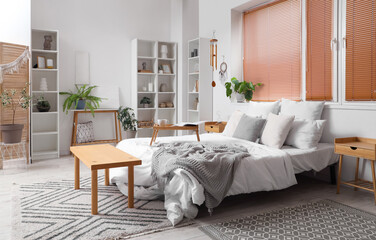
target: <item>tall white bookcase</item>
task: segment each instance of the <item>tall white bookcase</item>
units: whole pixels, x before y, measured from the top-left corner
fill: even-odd
[[[59,157],[59,85],[59,35],[58,31],[46,30],[32,29],[32,36],[31,51],[32,55],[31,68],[31,95],[33,100],[33,104],[31,114],[31,156],[32,160],[55,158]],[[35,106],[36,100],[39,96],[43,96],[50,103],[51,107],[48,112],[39,112]],[[38,62],[38,57],[42,57],[53,60],[53,68],[40,68],[35,68],[35,66]],[[52,37],[51,50],[44,50],[44,37],[49,34]],[[40,87],[41,79],[46,78],[48,90],[46,91],[41,91]]]
[[[168,42],[134,39],[132,43],[132,94],[131,99],[132,107],[135,111],[137,120],[142,121],[149,121],[154,120],[155,123],[158,119],[167,119],[169,123],[174,124],[177,120],[177,65],[177,44],[174,42]],[[152,127],[147,128],[138,128],[137,137],[152,137]],[[140,102],[143,97],[149,97],[152,102],[148,108],[144,108]],[[159,68],[164,65],[168,65],[171,71],[170,73],[160,73]],[[175,135],[175,131],[161,131],[158,135],[162,136]],[[167,57],[162,58],[161,49],[162,45],[167,46]],[[173,107],[160,107],[160,103],[173,102]],[[163,85],[163,91],[161,91],[161,85]],[[148,88],[151,83],[152,89]],[[145,68],[146,71],[139,72]]]
[[[208,120],[212,120],[212,98],[213,100],[212,93],[213,89],[211,84],[212,80],[212,69],[210,65],[210,43],[208,38],[199,38],[188,41],[188,98],[187,121],[192,122]],[[198,54],[195,56],[191,56],[191,53],[196,50]],[[198,99],[198,107],[195,106]]]

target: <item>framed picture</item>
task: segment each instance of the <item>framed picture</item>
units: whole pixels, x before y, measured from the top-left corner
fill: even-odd
[[[46,63],[48,69],[53,69],[54,65],[53,59],[48,59],[47,58]]]
[[[163,73],[167,74],[171,74],[172,73],[171,70],[170,65],[166,64],[162,64],[163,72]]]
[[[44,68],[42,69],[46,68],[46,62],[45,57],[39,56],[37,56],[37,67],[40,68]]]

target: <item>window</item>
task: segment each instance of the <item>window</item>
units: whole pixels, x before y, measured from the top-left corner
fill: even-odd
[[[345,84],[346,89],[345,93],[347,101],[372,101],[376,100],[376,38],[376,0],[366,0],[362,1],[356,0],[347,0],[346,11],[346,36],[345,40],[346,54],[346,86]]]
[[[244,80],[256,83],[260,82],[264,84],[255,93],[253,99],[258,100],[270,101],[285,98],[296,100],[301,100],[301,9],[300,0],[283,0],[244,13],[244,59],[243,64]]]
[[[307,0],[306,3],[307,40],[306,79],[306,100],[325,100],[329,101],[333,99],[332,94],[332,78],[333,74],[332,69],[333,64],[332,51],[332,47],[336,46],[332,40],[334,38],[333,33],[333,0]]]

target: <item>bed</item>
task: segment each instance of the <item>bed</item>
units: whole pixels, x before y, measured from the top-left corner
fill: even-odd
[[[277,149],[260,144],[236,138],[224,136],[223,134],[208,133],[200,135],[202,143],[228,143],[240,145],[246,147],[252,157],[245,161],[241,161],[235,173],[233,182],[226,196],[263,191],[269,191],[287,188],[297,183],[295,174],[310,170],[319,171],[330,165],[335,164],[338,160],[337,155],[334,154],[334,145],[325,143],[319,143],[316,149],[299,149],[287,146]],[[161,194],[165,195],[165,207],[167,211],[167,216],[174,225],[181,221],[183,217],[194,218],[197,214],[197,209],[196,205],[201,205],[205,200],[202,187],[193,176],[183,170],[175,170],[174,176],[166,187],[163,193],[155,187],[155,183],[151,177],[151,159],[154,151],[158,150],[157,144],[181,141],[197,141],[194,135],[185,135],[187,136],[164,137],[158,138],[155,145],[149,146],[150,138],[142,138],[123,140],[116,147],[143,160],[143,165],[135,167],[135,178],[134,183],[139,186],[135,191],[135,198],[144,199],[157,199]],[[111,182],[117,185],[123,194],[127,193],[127,168],[110,169],[110,178]]]

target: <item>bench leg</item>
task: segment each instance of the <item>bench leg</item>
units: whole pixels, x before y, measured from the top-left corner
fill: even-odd
[[[75,179],[75,188],[76,190],[80,188],[80,165],[79,160],[75,155],[74,158],[74,163]]]
[[[196,130],[197,141],[200,142],[199,131],[200,130]]]
[[[128,166],[128,208],[133,208],[134,206],[134,166]]]
[[[105,185],[108,186],[109,186],[109,169],[105,169]]]
[[[98,187],[97,174],[97,170],[92,170],[91,173],[91,189],[92,207],[92,215],[96,215],[98,212]]]
[[[339,164],[338,172],[337,185],[337,194],[341,193],[340,192],[341,177],[342,165],[343,155],[340,155]]]

